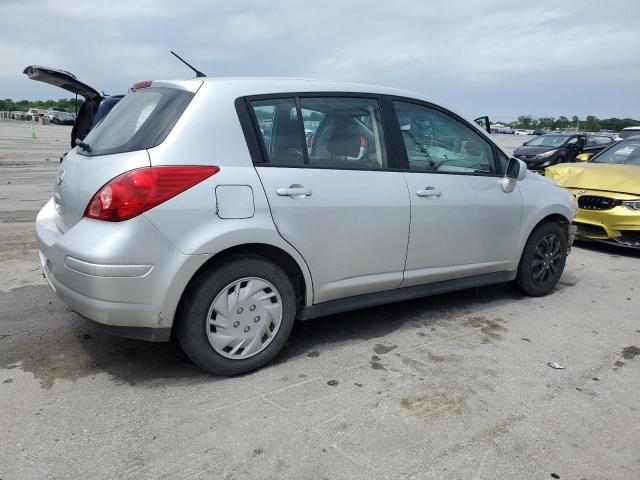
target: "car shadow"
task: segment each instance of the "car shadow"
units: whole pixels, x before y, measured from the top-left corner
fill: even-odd
[[[325,345],[361,340],[369,340],[383,337],[396,330],[408,327],[418,329],[432,326],[437,323],[462,314],[472,315],[477,307],[492,304],[499,305],[523,298],[510,284],[498,284],[426,297],[347,312],[296,323],[289,340],[279,355],[274,359],[273,363],[285,362],[293,358],[313,352]]]
[[[24,287],[18,290],[21,298],[12,300],[9,313],[0,324],[0,333],[8,332],[2,340],[0,352],[0,368],[19,368],[34,375],[43,389],[51,389],[59,378],[74,381],[107,373],[116,384],[150,388],[166,385],[190,385],[224,379],[203,372],[185,355],[173,337],[169,343],[154,343],[112,336],[73,312],[46,287]],[[477,307],[489,304],[501,305],[523,297],[507,284],[500,284],[357,310],[297,323],[286,345],[272,362],[272,366],[284,363],[328,345],[379,338],[404,327],[423,328],[461,314],[471,315]],[[10,331],[12,324],[20,325],[19,331]],[[5,303],[0,297],[0,308]],[[15,290],[6,295],[18,294]]]

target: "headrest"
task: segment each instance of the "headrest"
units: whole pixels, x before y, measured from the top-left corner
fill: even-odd
[[[330,154],[342,156],[358,157],[360,150],[360,132],[358,128],[355,124],[342,121],[336,123],[335,127],[329,138],[327,145],[327,150]]]

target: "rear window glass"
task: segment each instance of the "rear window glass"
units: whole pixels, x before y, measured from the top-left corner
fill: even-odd
[[[636,129],[638,130],[624,130],[619,134],[620,138],[624,139],[636,136],[640,136],[640,129]]]
[[[120,153],[146,149],[159,145],[166,137],[182,114],[193,97],[193,93],[181,90],[166,88],[147,88],[131,92],[115,105],[111,111],[87,136],[83,141],[91,147],[91,152],[78,148],[79,153],[91,156]]]

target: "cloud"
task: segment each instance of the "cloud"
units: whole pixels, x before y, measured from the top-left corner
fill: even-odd
[[[505,2],[501,0],[458,0],[454,2],[335,0],[314,3],[289,0],[208,1],[204,0],[110,0],[106,6],[103,0],[4,1],[0,6],[0,17],[11,19],[0,34],[0,96],[30,96],[55,95],[48,87],[24,80],[21,70],[27,64],[45,64],[74,72],[82,80],[110,92],[124,91],[134,81],[147,78],[188,77],[192,73],[168,54],[172,48],[210,75],[286,75],[360,81],[414,89],[470,111],[546,114],[598,113],[604,115],[637,115],[637,108],[624,98],[636,92],[640,77],[640,57],[634,53],[640,37],[640,1],[618,0],[612,9],[595,0]],[[574,97],[591,97],[587,105]]]
[[[0,82],[4,78],[15,78],[17,72],[22,73],[25,66],[25,59],[30,58],[38,58],[41,63],[54,65],[58,64],[62,61],[62,57],[55,49],[50,46],[44,46],[32,45],[21,42],[13,42],[0,40]]]

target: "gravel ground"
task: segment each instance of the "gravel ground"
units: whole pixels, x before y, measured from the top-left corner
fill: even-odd
[[[640,479],[640,348],[639,252],[594,245],[578,245],[571,253],[562,280],[553,294],[544,298],[525,298],[503,284],[347,313],[298,324],[287,346],[272,364],[254,373],[234,378],[212,377],[195,368],[174,343],[154,344],[106,336],[69,309],[44,284],[39,268],[33,230],[34,216],[49,197],[58,157],[65,151],[69,136],[68,127],[36,127],[38,139],[30,139],[28,125],[0,120],[0,404],[0,480],[57,478],[210,479],[284,478],[289,479],[399,478],[540,479]],[[497,140],[510,149],[525,141],[526,137],[499,136]],[[551,369],[546,362],[558,362],[564,370]]]

